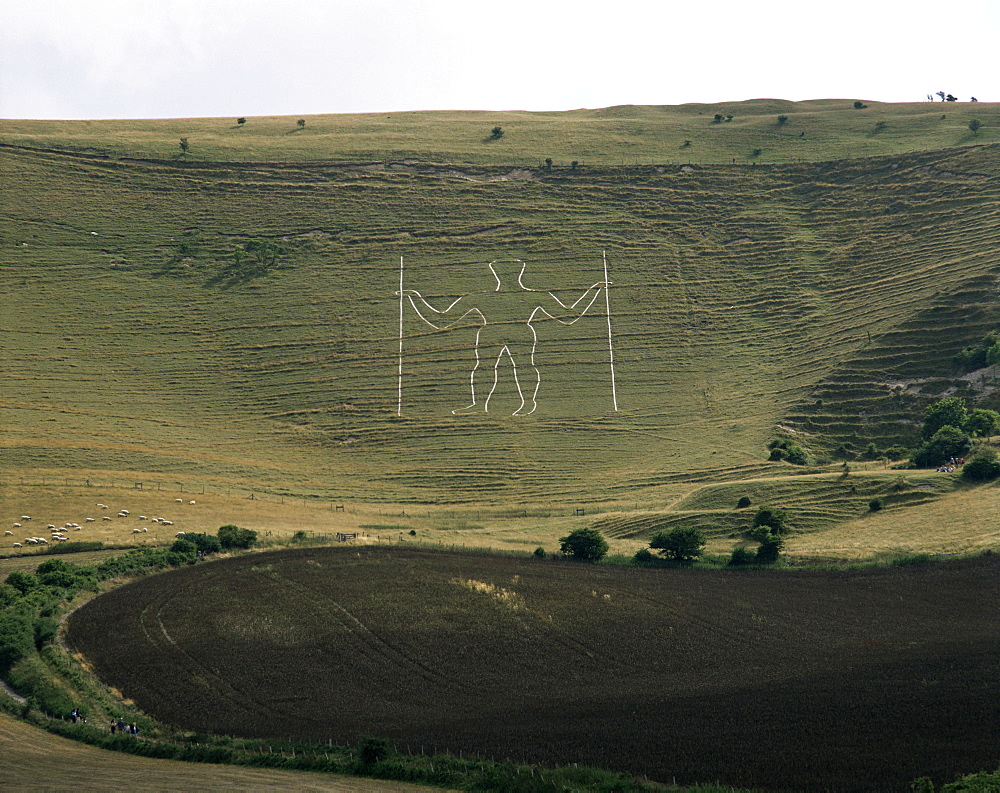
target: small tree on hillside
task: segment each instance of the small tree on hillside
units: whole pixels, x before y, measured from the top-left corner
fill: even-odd
[[[969,415],[963,427],[963,429],[973,437],[990,437],[995,434],[1000,427],[1000,413],[993,410],[980,408],[972,411]]]
[[[988,482],[1000,477],[1000,461],[996,452],[992,449],[983,449],[964,465],[962,473],[963,479],[972,482]]]
[[[237,124],[241,126],[245,124],[247,120],[245,117],[241,117],[237,119]]]
[[[605,556],[609,548],[608,544],[598,530],[590,528],[576,529],[565,537],[560,538],[560,550],[564,555],[588,561],[596,562]]]
[[[179,145],[181,150],[182,156],[186,156],[189,150],[189,143],[188,138],[184,137],[185,138],[180,138]]]
[[[778,126],[784,126],[788,121],[788,115],[780,115],[776,117]]]
[[[935,435],[942,427],[949,426],[956,428],[962,428],[968,418],[968,412],[965,401],[958,397],[949,397],[943,399],[927,408],[921,433],[922,437],[926,440]]]
[[[223,549],[242,548],[247,549],[252,547],[256,544],[258,535],[255,531],[242,528],[232,524],[227,524],[219,528],[218,533],[219,543]]]
[[[650,541],[650,548],[661,552],[665,558],[671,559],[681,562],[690,563],[702,555],[705,542],[704,534],[695,527],[679,527],[671,530],[657,533]]]
[[[768,507],[760,507],[757,512],[752,523],[753,528],[765,527],[779,534],[787,533],[786,519],[787,521],[787,510]]]
[[[502,138],[504,134],[502,127],[498,125],[493,127],[491,131],[490,138],[492,140],[498,140]]]
[[[968,127],[971,132],[975,135],[977,134],[982,125],[978,119],[974,119],[969,122]]]
[[[305,119],[299,119],[297,122],[297,126],[300,130],[301,129],[305,128],[306,124],[306,123]]]
[[[938,466],[948,462],[952,458],[966,457],[971,448],[971,441],[969,435],[955,426],[945,425],[920,447],[911,459],[914,465],[923,468],[929,468]]]

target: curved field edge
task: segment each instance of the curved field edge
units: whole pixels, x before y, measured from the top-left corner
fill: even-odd
[[[604,765],[686,780],[700,770],[726,782],[761,787],[827,785],[840,768],[837,786],[900,784],[936,763],[938,781],[964,769],[941,767],[940,758],[920,756],[890,783],[884,763],[948,737],[949,762],[994,763],[993,747],[973,762],[974,726],[996,722],[995,695],[971,692],[966,681],[991,679],[992,672],[965,667],[996,663],[996,654],[976,639],[995,617],[980,613],[995,596],[996,576],[985,573],[989,558],[915,568],[809,576],[791,572],[764,575],[622,570],[575,564],[370,549],[359,557],[355,551],[267,554],[148,581],[160,594],[151,602],[134,587],[99,605],[131,623],[127,601],[137,598],[154,621],[146,627],[179,644],[180,656],[159,639],[131,660],[115,657],[117,683],[149,707],[150,695],[191,727],[286,732],[348,729],[339,701],[364,703],[377,730],[398,741],[415,741],[405,725],[419,721],[421,739],[442,741],[469,752],[486,748],[514,755],[526,750],[510,734],[469,737],[497,720],[531,736],[529,754],[561,747],[563,761],[600,754]],[[276,709],[267,705],[274,674],[251,694],[230,666],[207,648],[227,641],[247,666],[249,645],[278,669],[294,669],[323,714],[317,722],[308,702],[292,694],[278,696]],[[828,743],[820,733],[844,717],[852,724],[876,724],[879,738],[850,744],[850,764],[824,755],[855,729],[840,724]],[[761,759],[761,746],[748,754],[737,737],[764,721],[782,756]],[[218,679],[222,687],[199,688],[199,700],[210,699],[208,722],[205,702],[180,701],[184,690],[167,680],[172,673],[180,679]],[[685,673],[687,655],[727,657],[727,635],[740,650],[725,672],[700,659]],[[163,689],[141,695],[136,657],[155,668]],[[225,597],[225,577],[239,568],[241,622]],[[201,575],[198,592],[210,596],[216,610],[199,612],[190,586]],[[144,643],[135,631],[106,637],[115,648]],[[613,617],[616,610],[644,630],[623,636]],[[321,646],[333,669],[318,673],[311,657]],[[565,674],[571,674],[572,694],[551,702]],[[246,706],[268,717],[251,725],[236,714]],[[504,691],[504,716],[490,715],[490,698]],[[475,722],[463,718],[454,693],[477,712]],[[539,715],[554,711],[561,714],[556,735]],[[934,724],[906,710],[911,706],[937,713]],[[738,778],[722,757],[740,757]],[[434,567],[435,575],[413,577],[422,564]],[[185,632],[184,621],[200,623],[198,636]],[[681,720],[692,735],[678,735],[673,720]],[[466,639],[458,646],[447,638],[456,629]],[[465,637],[465,619],[482,628]],[[634,588],[642,579],[666,590]],[[334,556],[356,569],[329,566]],[[377,562],[388,576],[362,568]],[[546,595],[551,575],[562,582]],[[362,655],[341,656],[353,645]],[[218,625],[237,631],[223,638]],[[296,608],[287,595],[306,599]],[[807,770],[795,763],[808,755]],[[628,660],[616,657],[626,645]],[[602,703],[593,713],[585,703]],[[328,587],[340,587],[331,601]],[[747,681],[739,671],[755,670]],[[629,701],[631,713],[617,713]]]
[[[5,757],[0,769],[0,786],[13,790],[62,790],[105,791],[111,788],[134,790],[160,790],[179,789],[213,791],[283,789],[288,790],[376,793],[380,791],[415,793],[433,788],[383,780],[376,781],[357,777],[349,778],[282,770],[223,766],[144,757],[98,748],[58,735],[5,713],[0,713],[0,748]]]

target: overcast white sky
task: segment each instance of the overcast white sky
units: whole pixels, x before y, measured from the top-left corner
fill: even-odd
[[[558,110],[626,104],[674,104],[772,97],[796,100],[833,97],[885,101],[923,101],[928,93],[945,90],[964,100],[1000,101],[1000,0],[967,0],[953,4],[920,0],[617,0],[613,2],[551,0],[2,0],[0,20],[0,118],[78,119],[288,115],[433,109]]]

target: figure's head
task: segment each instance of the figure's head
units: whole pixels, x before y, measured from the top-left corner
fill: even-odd
[[[512,289],[516,287],[525,288],[521,282],[521,278],[527,265],[521,260],[514,259],[512,260],[495,260],[489,263],[489,268],[496,279],[496,291],[500,291],[503,288]]]

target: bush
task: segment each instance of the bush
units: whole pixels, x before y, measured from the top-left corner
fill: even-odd
[[[991,449],[984,449],[976,454],[973,458],[964,465],[962,473],[963,479],[972,482],[985,482],[993,480],[1000,476],[1000,461],[996,452]]]
[[[20,570],[13,570],[7,577],[5,581],[6,584],[13,587],[23,594],[40,585],[38,578],[33,574]]]
[[[944,426],[950,426],[956,428],[963,428],[969,416],[965,401],[958,397],[948,397],[928,407],[925,412],[924,423],[921,432],[922,439],[928,440]]]
[[[973,134],[977,134],[982,125],[978,119],[973,119],[968,123],[968,128]]]
[[[601,534],[596,529],[586,528],[573,531],[568,535],[560,539],[560,551],[565,555],[589,561],[597,561],[605,556],[609,548],[608,544]]]
[[[501,126],[494,126],[491,131],[490,139],[494,140],[498,140],[504,136],[504,132]]]
[[[219,528],[218,533],[218,539],[222,549],[242,548],[249,549],[255,545],[258,537],[257,532],[239,527],[232,524],[227,524]]]
[[[219,538],[215,536],[202,533],[185,533],[183,539],[194,544],[198,552],[205,553],[218,553],[221,549],[221,544]]]
[[[25,614],[8,611],[0,614],[0,675],[6,675],[12,667],[22,659],[32,654],[35,650],[33,621]]]
[[[650,541],[650,548],[661,551],[665,558],[671,559],[681,562],[690,563],[702,555],[705,542],[704,534],[698,529],[693,527],[679,527],[671,530],[657,533]]]
[[[729,566],[742,566],[752,564],[756,561],[756,554],[752,551],[742,546],[736,546],[733,550],[727,564]]]
[[[767,445],[770,451],[769,460],[774,461],[786,460],[788,462],[798,465],[807,465],[810,461],[808,453],[802,446],[789,439],[774,439]]]
[[[997,411],[986,409],[976,409],[971,412],[962,428],[965,431],[972,437],[990,437],[995,434],[1000,426],[1000,415]]]
[[[546,558],[546,552],[543,547],[539,546],[533,551],[533,555],[537,558]]]
[[[760,540],[760,545],[756,553],[755,558],[756,562],[763,564],[769,564],[777,561],[784,546],[784,540],[780,535],[773,532],[767,532]]]
[[[755,515],[752,526],[755,528],[766,527],[779,534],[784,534],[787,530],[785,523],[787,519],[787,510],[765,507],[761,507]]]
[[[181,536],[174,541],[170,548],[171,553],[180,554],[190,557],[194,557],[196,555],[197,547],[195,543]]]
[[[713,123],[720,123],[722,122],[724,118],[723,114],[719,113],[715,113],[713,119]]]
[[[372,765],[385,759],[390,755],[390,748],[388,740],[369,736],[365,736],[362,740],[359,753],[361,761],[364,765]]]
[[[854,101],[853,105],[854,109],[863,109],[867,107],[864,103],[859,100],[855,101]]]
[[[788,116],[784,115],[778,115],[777,118],[777,125],[781,126],[785,125],[788,121]]]
[[[947,425],[942,427],[926,442],[919,448],[912,458],[914,465],[918,467],[929,468],[941,465],[949,461],[953,457],[965,457],[971,448],[971,441],[968,434],[954,426]]]
[[[876,512],[882,510],[884,506],[884,501],[880,498],[874,498],[869,501],[869,511]]]
[[[633,562],[640,564],[647,564],[653,562],[655,557],[648,548],[641,548],[633,555]]]
[[[737,506],[738,509],[742,509],[751,506],[751,500],[748,496],[744,495],[739,500]]]

